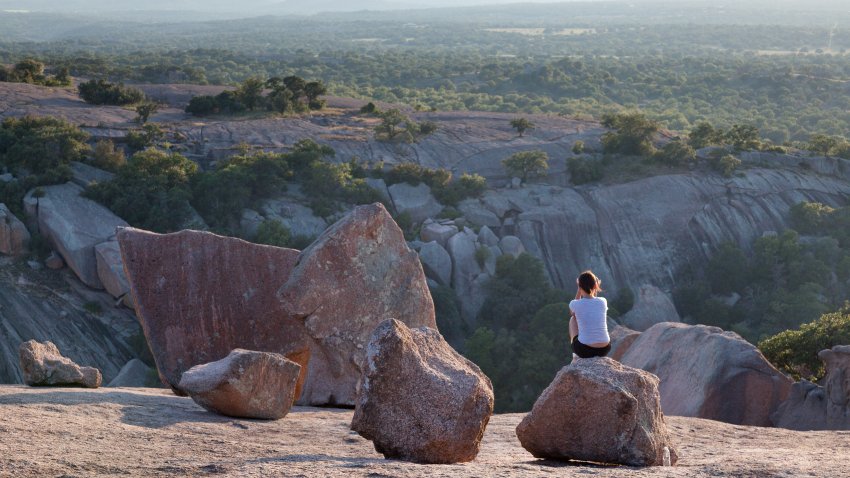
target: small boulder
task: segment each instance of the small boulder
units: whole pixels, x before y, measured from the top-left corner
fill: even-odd
[[[447,241],[459,231],[457,226],[451,225],[445,225],[432,222],[423,226],[420,232],[420,237],[423,242],[427,242],[436,241],[441,247],[446,247]]]
[[[419,223],[429,218],[435,217],[442,211],[443,207],[433,196],[430,189],[426,184],[422,183],[416,186],[405,183],[392,184],[388,189],[396,209],[398,213],[408,213],[414,223]]]
[[[235,349],[226,357],[221,360],[193,367],[183,374],[179,386],[183,390],[199,405],[212,412],[232,417],[266,419],[281,419],[288,413],[296,397],[296,390],[301,366],[279,354]]]
[[[376,450],[387,458],[424,463],[454,463],[472,461],[477,455],[485,429],[493,410],[494,398],[491,382],[476,365],[463,357],[450,347],[436,330],[426,327],[411,329],[395,319],[389,319],[377,327],[367,348],[367,366],[363,373],[351,429],[373,442]]]
[[[634,307],[620,318],[621,323],[630,328],[637,331],[644,331],[658,323],[667,322],[682,322],[674,305],[668,294],[653,285],[645,284],[639,288],[635,302]]]
[[[26,227],[8,208],[5,204],[0,203],[0,254],[13,255],[20,255],[28,253],[30,238],[30,234]]]
[[[419,255],[422,265],[427,277],[434,279],[439,284],[445,286],[449,286],[451,282],[452,270],[452,261],[450,255],[441,245],[434,241],[422,245],[419,250]]]
[[[661,408],[657,377],[644,371],[625,366],[607,357],[580,360],[561,369],[551,384],[544,390],[531,411],[517,427],[516,432],[522,446],[537,458],[612,463],[634,466],[656,466],[664,464],[665,447],[670,456],[670,464],[675,464],[676,457]]]
[[[30,340],[19,347],[19,354],[21,369],[23,373],[24,382],[31,386],[62,386],[92,388],[99,388],[102,382],[102,375],[98,369],[91,367],[82,367],[62,355],[56,346],[50,341],[40,343],[34,340]]]
[[[498,246],[499,242],[499,239],[488,226],[483,226],[480,230],[478,234],[478,242],[489,247]]]
[[[526,251],[526,250],[522,242],[517,236],[505,236],[501,239],[499,244],[500,248],[504,254],[513,256],[515,258]]]
[[[148,378],[153,370],[140,360],[134,358],[126,363],[121,369],[118,374],[106,387],[117,387],[140,388],[148,386]]]

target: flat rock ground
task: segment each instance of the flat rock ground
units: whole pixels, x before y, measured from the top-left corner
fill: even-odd
[[[188,398],[177,397],[166,391],[151,389],[37,389],[18,386],[0,386],[0,476],[18,477],[165,476],[315,477],[436,477],[529,476],[670,477],[715,476],[756,477],[850,477],[850,432],[803,432],[732,425],[700,419],[667,417],[681,459],[677,467],[634,468],[562,463],[538,460],[522,449],[513,431],[523,414],[495,415],[489,423],[480,455],[473,463],[454,465],[420,465],[382,459],[369,442],[349,430],[351,410],[296,407],[284,420],[269,422],[228,418],[206,412]]]

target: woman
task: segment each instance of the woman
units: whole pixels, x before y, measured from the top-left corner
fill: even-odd
[[[569,305],[571,316],[569,327],[570,340],[574,354],[580,358],[601,357],[605,356],[611,351],[610,340],[607,327],[607,300],[603,297],[596,297],[601,290],[601,281],[590,271],[585,271],[577,279],[578,288],[575,300],[571,301]]]

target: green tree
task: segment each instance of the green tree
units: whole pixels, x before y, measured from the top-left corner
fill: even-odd
[[[108,140],[99,140],[96,145],[93,152],[92,163],[97,167],[108,171],[115,172],[121,168],[126,162],[124,151],[116,148],[113,142]]]
[[[759,149],[762,144],[759,129],[752,125],[747,125],[735,124],[724,135],[725,141],[739,151]]]
[[[585,151],[586,147],[584,142],[580,140],[577,140],[573,145],[572,150],[573,154],[578,155],[583,154]]]
[[[135,110],[137,114],[137,122],[144,124],[148,121],[150,117],[158,111],[160,106],[158,102],[151,102],[142,102],[136,106]]]
[[[602,137],[603,150],[607,153],[620,153],[630,155],[651,155],[654,151],[653,140],[660,127],[658,123],[649,119],[641,112],[634,111],[612,114],[607,114],[602,117],[602,126],[616,131],[605,133]]]
[[[237,97],[245,106],[248,110],[253,111],[256,107],[260,105],[263,99],[263,93],[265,85],[264,81],[257,77],[249,77],[242,83],[236,93]]]
[[[29,173],[39,175],[56,169],[73,161],[80,161],[89,154],[90,148],[86,143],[90,136],[74,125],[53,117],[42,117],[26,116],[21,118],[6,118],[0,125],[0,165],[16,172],[24,170]]]
[[[377,134],[382,136],[391,141],[403,131],[402,124],[410,121],[408,117],[399,110],[394,108],[378,114],[381,122],[375,129]]]
[[[287,248],[292,240],[292,235],[290,230],[285,225],[278,221],[267,219],[262,222],[258,228],[256,236],[254,240],[255,243]]]
[[[511,127],[515,129],[518,133],[519,137],[523,137],[524,133],[535,128],[535,125],[525,117],[519,117],[514,119],[510,123]]]
[[[548,170],[548,164],[549,158],[547,153],[541,150],[528,151],[518,152],[503,160],[502,164],[511,176],[521,178],[523,182],[532,177],[537,177],[545,175]]]
[[[689,132],[689,143],[693,148],[698,149],[704,148],[710,146],[720,145],[723,141],[724,133],[721,129],[715,129],[710,123],[704,122],[700,122]]]
[[[682,141],[676,140],[669,142],[655,154],[655,160],[671,166],[691,164],[696,162],[696,154],[694,148]]]
[[[315,110],[323,108],[323,102],[319,101],[319,96],[327,94],[327,87],[320,81],[313,81],[305,83],[304,87],[304,93],[308,101],[310,108]]]

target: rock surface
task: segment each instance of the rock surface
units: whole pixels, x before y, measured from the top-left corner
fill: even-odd
[[[22,344],[19,349],[20,364],[25,383],[31,386],[79,386],[87,388],[96,388],[100,387],[102,380],[101,372],[94,367],[81,367],[69,359],[61,355],[57,347],[50,341],[42,343],[31,340]]]
[[[827,373],[822,386],[804,380],[793,385],[788,400],[782,403],[772,418],[776,426],[796,430],[850,430],[850,346],[838,346],[820,352],[819,357],[824,361]]]
[[[446,247],[448,239],[458,233],[458,228],[453,225],[446,225],[432,222],[424,225],[423,226],[420,232],[420,237],[424,243],[435,241],[442,247]]]
[[[726,332],[716,327],[661,322],[639,335],[620,360],[623,364],[651,372],[660,378],[661,405],[665,414],[706,418],[735,424],[765,426],[773,425],[770,416],[787,397],[791,386],[791,380],[772,366],[755,347],[733,332]]]
[[[48,389],[0,385],[0,408],[3,412],[3,438],[0,443],[0,473],[23,478],[67,475],[93,477],[135,476],[226,476],[230,477],[293,476],[332,478],[419,477],[474,478],[487,477],[538,478],[544,476],[590,476],[597,478],[713,478],[725,476],[838,478],[847,476],[846,450],[850,449],[850,434],[839,432],[800,432],[783,429],[737,426],[715,421],[681,417],[666,417],[673,441],[682,450],[676,467],[630,468],[536,460],[520,446],[514,430],[525,414],[495,414],[488,425],[478,458],[463,464],[432,466],[383,459],[368,441],[347,429],[354,413],[350,410],[296,407],[281,421],[241,420],[204,413],[193,401],[157,389]]]
[[[419,256],[425,272],[428,277],[434,279],[439,285],[448,286],[451,284],[452,274],[452,261],[450,256],[446,250],[435,241],[423,244],[419,251]]]
[[[408,248],[401,231],[381,205],[360,206],[322,234],[317,241],[303,252],[247,243],[241,240],[193,231],[162,235],[126,228],[117,235],[137,310],[160,372],[167,383],[178,390],[181,374],[193,366],[218,360],[235,348],[279,353],[302,366],[303,393],[299,403],[353,405],[365,354],[364,349],[375,326],[387,318],[398,317],[411,326],[436,326],[433,305],[417,254]]]
[[[112,388],[119,387],[131,388],[147,387],[149,374],[153,370],[139,359],[135,358],[128,362],[121,369],[117,376],[105,386]]]
[[[410,329],[397,320],[391,319],[378,326],[367,348],[367,367],[363,375],[351,429],[373,442],[376,450],[387,458],[424,463],[454,463],[471,461],[477,456],[484,432],[493,410],[494,398],[491,382],[477,366],[454,351],[436,330],[426,327]]]
[[[125,222],[100,204],[80,196],[82,188],[72,182],[61,185],[43,187],[44,196],[36,198],[30,193],[27,197],[35,202],[34,208],[40,232],[60,254],[68,265],[84,284],[96,289],[102,289],[103,285],[98,275],[95,246],[114,237],[117,228],[128,226]]]
[[[607,356],[615,360],[620,361],[625,354],[632,345],[636,339],[640,336],[640,332],[635,331],[626,327],[618,325],[611,327],[609,324],[609,334],[611,341],[611,350]]]
[[[194,366],[183,374],[179,387],[188,393],[193,400],[204,408],[212,412],[232,417],[266,419],[280,419],[286,416],[297,396],[296,388],[300,374],[301,366],[279,354],[235,349],[227,357],[215,362]]]
[[[517,427],[517,435],[523,447],[538,458],[624,464],[632,466],[659,466],[664,464],[665,447],[673,465],[677,460],[661,408],[658,387],[658,377],[644,371],[624,366],[608,357],[579,360],[563,368],[537,400],[532,410]]]
[[[13,255],[21,255],[28,252],[30,238],[30,234],[26,227],[8,208],[5,204],[0,203],[0,254]]]
[[[620,318],[620,322],[624,325],[636,331],[644,331],[658,323],[665,322],[682,322],[674,305],[667,293],[652,285],[642,285],[637,291],[634,307]]]

